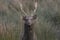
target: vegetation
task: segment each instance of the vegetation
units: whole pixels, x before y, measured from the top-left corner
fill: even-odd
[[[38,40],[59,40],[59,37],[55,35],[59,35],[57,34],[55,34],[59,31],[60,31],[59,27],[60,29],[60,10],[59,12],[60,8],[60,4],[59,6],[60,1],[58,0],[38,0],[38,8],[37,12],[36,12],[38,16],[38,20],[37,21],[35,30]],[[0,40],[20,40],[22,38],[23,32],[23,22],[21,18],[22,13],[21,15],[22,12],[21,11],[17,0],[0,0]],[[26,0],[26,1],[27,1],[28,0]]]

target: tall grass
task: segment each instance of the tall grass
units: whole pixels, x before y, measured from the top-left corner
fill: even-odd
[[[0,40],[20,40],[22,38],[22,35],[23,35],[23,21],[22,21],[21,16],[22,14],[21,14],[22,12],[20,10],[19,4],[17,3],[17,0],[5,0],[5,1],[4,0],[0,0]],[[58,18],[60,16],[60,14],[59,14],[59,8],[57,8],[59,5],[58,1],[57,2],[52,0],[50,1],[50,0],[48,1],[48,0],[38,0],[39,1],[39,4],[38,4],[38,9],[36,13],[37,13],[38,16],[38,20],[37,20],[36,27],[35,27],[35,30],[38,40],[55,40],[57,39],[56,36],[55,32],[56,32],[56,24],[55,23],[56,23],[56,19],[57,19],[58,22],[60,22],[59,20],[59,18]],[[59,16],[58,17],[56,17],[56,14],[59,14]],[[13,3],[14,1],[15,3]],[[56,17],[56,19],[54,19]]]

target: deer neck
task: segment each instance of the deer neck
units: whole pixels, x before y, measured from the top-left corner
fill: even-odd
[[[33,25],[30,25],[24,24],[25,28],[24,26],[24,31],[28,33],[29,32],[33,31]]]
[[[29,25],[25,24],[24,27],[25,25],[24,30],[24,35],[26,36],[26,40],[33,40],[33,29],[32,25]]]

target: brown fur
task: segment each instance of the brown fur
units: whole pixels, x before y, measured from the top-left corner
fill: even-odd
[[[24,21],[26,22],[24,23],[24,34],[22,40],[37,40],[37,38],[34,31],[34,23],[32,22],[32,19],[34,21],[36,18],[35,18],[36,15],[31,18],[31,17],[27,17],[25,16],[25,17],[23,17]],[[30,23],[29,23],[29,20],[30,20]],[[29,19],[30,18],[30,19]],[[32,23],[31,22],[32,22]]]

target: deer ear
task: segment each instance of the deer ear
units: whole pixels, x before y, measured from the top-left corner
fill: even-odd
[[[35,15],[34,14],[33,19],[36,19],[37,17],[37,15]]]
[[[23,20],[26,20],[26,16],[23,16]]]

